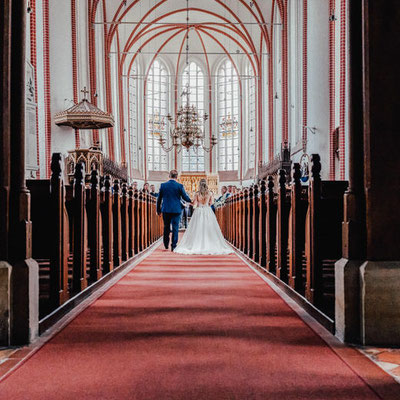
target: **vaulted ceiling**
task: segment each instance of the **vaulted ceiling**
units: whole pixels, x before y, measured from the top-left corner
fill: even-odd
[[[108,37],[108,52],[119,52],[121,64],[125,72],[130,72],[130,65],[136,60],[153,60],[158,54],[168,56],[169,60],[176,65],[184,60],[186,49],[186,40],[187,29],[189,24],[189,51],[192,57],[200,58],[206,66],[213,65],[214,61],[226,55],[233,61],[237,63],[245,57],[249,59],[256,72],[260,65],[261,53],[268,53],[271,31],[271,14],[274,0],[114,0],[93,0],[93,6],[97,8],[96,21],[102,23],[106,22]]]

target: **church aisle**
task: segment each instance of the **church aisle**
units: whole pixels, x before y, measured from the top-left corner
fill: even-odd
[[[370,387],[315,334],[280,297],[237,256],[184,256],[165,251],[159,248],[75,319],[0,385],[0,399],[22,399],[191,399],[379,399]]]

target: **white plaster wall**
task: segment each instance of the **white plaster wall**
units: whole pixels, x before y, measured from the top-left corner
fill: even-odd
[[[44,178],[46,174],[45,157],[45,115],[44,92],[44,75],[43,52],[43,15],[42,0],[36,0],[36,24],[37,58],[37,96],[38,110],[37,108],[38,116],[39,154],[40,164],[39,162],[40,172],[40,178]]]
[[[54,115],[72,105],[71,101],[73,97],[72,72],[71,22],[71,11],[70,2],[64,1],[49,1],[49,18],[50,28],[49,32],[50,40],[50,76],[52,125],[51,152],[60,152],[64,153],[75,148],[75,142],[74,131],[68,127],[59,127],[54,124]]]
[[[323,179],[329,179],[329,22],[329,0],[309,0],[308,5],[308,109],[308,127],[316,127],[315,135],[308,130],[307,154],[317,153],[321,156],[322,166],[321,174]]]

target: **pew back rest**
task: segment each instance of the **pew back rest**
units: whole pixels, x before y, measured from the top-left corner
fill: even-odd
[[[32,232],[32,256],[36,259],[45,259],[50,258],[51,220],[49,217],[49,213],[51,209],[50,184],[50,180],[46,179],[42,179],[40,180],[27,180],[26,183],[31,195],[31,210]]]
[[[319,232],[321,236],[321,255],[323,259],[337,259],[341,257],[342,245],[342,226],[344,207],[344,194],[348,186],[348,181],[321,181],[321,200],[320,227]]]

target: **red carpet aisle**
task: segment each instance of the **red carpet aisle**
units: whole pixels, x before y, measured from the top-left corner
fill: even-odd
[[[269,287],[236,256],[181,256],[159,249],[143,262],[77,318],[0,385],[0,399],[18,399],[41,400],[71,399],[280,399],[376,399],[375,394]]]

